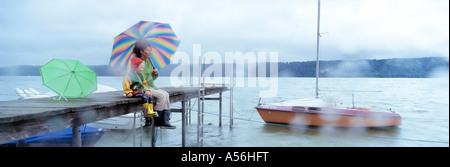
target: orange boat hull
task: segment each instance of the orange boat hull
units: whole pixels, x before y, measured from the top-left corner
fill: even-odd
[[[264,109],[258,108],[257,110],[262,119],[266,122],[271,123],[294,124],[298,125],[321,126],[351,127],[383,127],[396,126],[401,124],[401,117],[384,117],[370,116],[348,115],[333,114],[327,113],[325,114],[319,113],[293,112],[276,110]]]

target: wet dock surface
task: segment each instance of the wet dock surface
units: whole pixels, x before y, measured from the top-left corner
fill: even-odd
[[[19,140],[38,135],[72,127],[78,127],[85,124],[138,111],[142,110],[140,98],[127,98],[123,95],[123,91],[114,91],[112,92],[98,93],[92,94],[85,98],[68,98],[68,100],[54,101],[53,98],[54,97],[5,101],[0,101],[0,143],[4,143],[12,141]],[[181,102],[198,97],[199,87],[164,87],[159,88],[169,93],[171,103]],[[228,90],[228,87],[220,86],[205,87],[205,95],[209,95],[223,92]],[[179,111],[183,112],[183,109],[173,109],[173,113]]]

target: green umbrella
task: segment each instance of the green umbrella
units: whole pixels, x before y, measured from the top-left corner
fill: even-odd
[[[77,60],[54,59],[49,62],[43,66],[39,68],[41,74],[42,80],[44,85],[59,95],[60,95],[59,99],[53,99],[58,102],[62,97],[75,98],[85,97],[90,94],[97,90],[97,74],[86,66]]]

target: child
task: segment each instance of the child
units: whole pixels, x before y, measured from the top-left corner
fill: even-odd
[[[142,60],[138,58],[134,57],[131,60],[131,72],[130,72],[124,77],[122,85],[123,85],[124,92],[128,98],[135,97],[142,97],[143,102],[142,104],[143,110],[145,114],[145,117],[158,117],[158,113],[154,111],[153,110],[153,106],[151,96],[152,98],[151,92],[150,92],[148,87],[147,82],[143,76],[142,77],[142,73],[144,66],[144,64]]]

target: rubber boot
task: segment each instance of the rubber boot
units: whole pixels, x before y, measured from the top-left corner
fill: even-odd
[[[155,124],[154,122],[154,126],[161,126],[162,123],[163,111],[155,111],[158,113],[159,117],[155,118],[154,117]]]
[[[160,126],[164,127],[162,128],[171,129],[176,129],[176,126],[172,126],[169,121],[170,119],[170,112],[171,114],[170,110],[164,110],[163,109],[162,114],[161,118],[162,117],[160,120],[162,121]]]
[[[153,111],[153,104],[151,103],[144,103],[143,105],[142,103],[143,110],[144,108],[145,116],[146,117],[158,117],[158,113]]]
[[[145,118],[145,122],[144,127],[151,126],[152,122],[151,117],[145,117],[144,120]],[[156,116],[155,118],[157,118]]]

